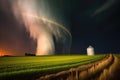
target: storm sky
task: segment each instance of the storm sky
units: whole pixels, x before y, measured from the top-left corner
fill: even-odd
[[[49,18],[58,22],[66,26],[67,29],[71,31],[72,37],[71,54],[79,53],[86,53],[86,48],[90,45],[94,47],[96,53],[111,53],[111,52],[115,53],[119,53],[120,51],[120,28],[119,30],[120,24],[120,10],[119,12],[120,5],[120,1],[118,0],[45,0],[47,5],[48,6],[44,7],[44,10],[51,12],[51,15],[53,16],[49,16]],[[24,55],[25,52],[34,53],[35,53],[36,48],[37,44],[30,36],[30,33],[28,32],[27,31],[23,24],[19,23],[15,17],[14,18],[11,2],[10,4],[9,0],[0,0],[0,50],[1,50],[6,53],[4,54],[19,55]],[[57,46],[57,48],[58,48],[56,52],[60,53],[61,51],[58,49],[62,47]],[[43,5],[40,2],[40,0],[37,0],[37,4],[39,5]],[[38,10],[42,8],[43,9],[42,7],[38,7]],[[50,9],[47,8],[49,7]]]
[[[75,5],[73,11],[72,16],[72,25],[71,30],[73,38],[72,52],[79,53],[86,53],[85,49],[89,46],[87,45],[92,45],[95,49],[96,53],[119,53],[120,51],[120,27],[119,29],[120,25],[120,1],[118,0],[90,0],[92,1],[86,0],[80,0],[73,3],[76,4],[76,8]]]

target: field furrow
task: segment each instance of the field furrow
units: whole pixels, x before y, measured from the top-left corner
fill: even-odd
[[[36,79],[39,80],[120,80],[119,71],[120,73],[120,67],[119,69],[120,63],[120,59],[114,55],[111,54],[107,56],[101,60],[94,63],[89,64],[85,65],[75,68],[71,68],[70,70],[58,72],[59,73],[51,74],[47,75],[39,77],[39,78]]]

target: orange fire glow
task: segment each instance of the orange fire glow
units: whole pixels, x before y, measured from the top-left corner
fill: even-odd
[[[8,51],[4,49],[0,49],[0,56],[11,55],[7,53],[10,53]]]
[[[0,56],[6,55],[5,54],[4,50],[0,49]]]

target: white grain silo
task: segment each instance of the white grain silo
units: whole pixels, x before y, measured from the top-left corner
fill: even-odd
[[[87,55],[94,55],[94,48],[91,46],[90,45],[87,49]]]

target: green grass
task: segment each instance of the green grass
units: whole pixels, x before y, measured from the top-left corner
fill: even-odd
[[[81,65],[90,63],[100,59],[105,56],[103,55],[88,56],[84,55],[70,55],[66,56],[60,55],[59,56],[55,55],[56,56],[31,56],[25,57],[27,56],[21,57],[0,57],[0,80],[3,79],[7,79],[12,80],[18,78],[32,77],[36,75],[44,74],[49,73],[56,72],[69,69],[73,67],[76,67]]]

